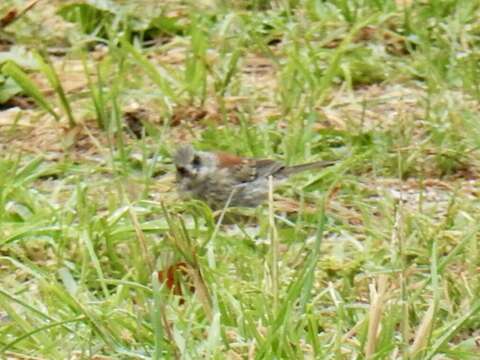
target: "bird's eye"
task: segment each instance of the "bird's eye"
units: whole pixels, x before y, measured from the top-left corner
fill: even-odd
[[[184,167],[180,166],[179,165],[176,169],[179,174],[183,176],[189,175],[188,174],[188,170]]]
[[[201,165],[201,161],[199,156],[197,155],[193,158],[192,165],[195,167],[199,167]]]

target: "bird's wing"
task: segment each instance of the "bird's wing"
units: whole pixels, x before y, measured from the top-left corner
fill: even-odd
[[[267,177],[271,175],[273,176],[275,175],[285,167],[284,165],[276,161],[268,159],[262,159],[260,160],[253,160],[254,164],[256,176],[256,178]]]
[[[219,160],[219,168],[228,169],[233,179],[240,183],[252,182],[260,178],[264,178],[275,174],[283,169],[284,167],[281,163],[268,159],[260,159],[260,160],[249,158],[244,158],[229,154],[221,153],[216,153]]]

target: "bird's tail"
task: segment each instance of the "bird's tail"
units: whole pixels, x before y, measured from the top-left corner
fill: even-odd
[[[288,176],[292,175],[308,170],[316,169],[320,169],[331,166],[337,164],[337,162],[333,161],[317,161],[315,162],[309,163],[291,166],[287,166],[282,169],[279,173],[279,175],[284,176]]]

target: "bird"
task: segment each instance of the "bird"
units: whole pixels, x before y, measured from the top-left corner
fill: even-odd
[[[336,164],[331,161],[319,161],[293,166],[287,166],[275,160],[269,159],[260,159],[248,158],[220,152],[198,151],[190,144],[185,144],[178,147],[172,159],[176,169],[176,186],[180,197],[197,199],[205,202],[213,209],[220,209],[227,206],[232,207],[256,207],[260,205],[268,198],[269,188],[269,178],[271,175],[274,184],[286,180],[290,176],[308,170],[324,168]]]

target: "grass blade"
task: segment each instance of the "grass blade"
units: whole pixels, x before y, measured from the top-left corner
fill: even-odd
[[[46,55],[42,56],[40,53],[36,53],[35,58],[41,70],[46,77],[52,87],[59,97],[61,104],[68,118],[70,127],[74,127],[76,123],[73,114],[71,107],[64,90],[59,77],[55,70],[53,65],[50,60]]]
[[[23,90],[26,93],[31,97],[32,97],[37,104],[49,113],[58,121],[61,120],[59,116],[53,109],[50,105],[48,101],[36,85],[21,68],[12,61],[8,61],[2,68],[2,72],[7,75],[11,77]]]

